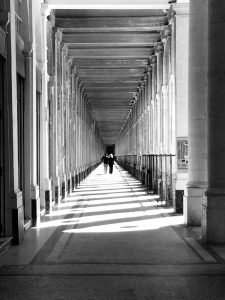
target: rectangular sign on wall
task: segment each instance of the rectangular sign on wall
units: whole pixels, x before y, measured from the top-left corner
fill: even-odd
[[[188,169],[188,139],[186,138],[177,138],[177,165],[178,169]]]

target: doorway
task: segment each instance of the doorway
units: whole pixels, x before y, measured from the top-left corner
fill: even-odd
[[[25,175],[24,158],[24,82],[25,82],[24,78],[17,74],[17,109],[18,129],[18,178],[18,186],[21,191],[24,192]],[[24,196],[23,198],[23,203],[25,209],[25,205]]]

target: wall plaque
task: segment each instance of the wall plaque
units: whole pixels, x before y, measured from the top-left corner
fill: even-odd
[[[178,169],[188,169],[188,139],[186,138],[178,138],[177,141],[177,165]]]

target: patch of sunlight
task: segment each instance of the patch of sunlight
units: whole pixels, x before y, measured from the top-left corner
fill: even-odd
[[[147,201],[146,203],[140,203],[140,202],[136,200],[137,201],[133,201],[130,203],[120,203],[119,205],[115,203],[108,203],[107,205],[101,206],[97,206],[85,207],[85,213],[96,212],[104,212],[117,210],[121,210],[137,208],[139,209],[142,207],[152,207],[156,206],[156,203],[151,202]],[[54,211],[50,214],[46,214],[46,216],[55,216],[73,214],[83,212],[84,212],[84,209],[78,207],[78,208],[65,209],[63,210]]]
[[[81,191],[82,190],[78,191],[75,191],[74,194],[77,195],[86,195],[84,196],[89,195],[99,195],[109,193],[116,193],[121,192],[119,193],[127,192],[131,192],[131,188],[125,188],[127,189],[122,188],[112,189],[106,188],[108,189],[102,189],[98,191],[87,191],[86,189]],[[137,189],[138,192],[141,189]],[[134,190],[133,187],[132,190]]]
[[[81,205],[86,204],[90,206],[99,206],[103,205],[108,206],[106,205],[111,205],[119,203],[123,204],[128,203],[132,203],[132,202],[136,203],[140,201],[147,201],[151,203],[152,204],[148,204],[152,206],[157,206],[157,201],[155,200],[159,198],[157,197],[148,195],[144,195],[142,196],[138,196],[138,200],[136,196],[131,197],[113,198],[107,198],[99,200],[82,200],[82,198],[76,199],[80,201],[78,202],[76,202],[76,200],[68,202],[61,203],[55,208],[53,209],[61,210],[59,209],[69,208],[74,209],[74,206],[77,206],[79,209],[78,205],[82,203],[83,204]],[[52,215],[52,212],[51,214],[48,215]]]
[[[86,189],[78,190],[74,191],[74,195],[84,194],[87,195],[98,195],[112,192],[112,193],[125,192],[131,192],[131,190],[136,192],[137,191],[146,191],[146,189],[138,187],[132,188],[134,187],[127,187],[123,188],[119,187],[112,188],[106,187],[108,188],[102,188],[98,190],[95,190],[91,189],[91,190]]]
[[[172,210],[162,208],[146,210],[119,213],[105,214],[100,214],[92,216],[84,216],[80,217],[80,212],[86,213],[86,208],[83,208],[79,213],[77,212],[79,216],[74,218],[68,218],[55,220],[51,220],[46,222],[43,222],[37,227],[42,228],[53,227],[58,226],[75,225],[79,223],[80,224],[108,221],[117,220],[117,219],[140,218],[146,218],[146,216],[150,216],[149,217],[165,213],[169,213],[173,212],[173,208]]]
[[[116,192],[118,191],[112,192],[112,191],[107,193],[101,194],[95,195],[95,194],[86,195],[86,193],[84,194],[80,194],[81,198],[82,196],[82,199],[102,199],[106,198],[106,195],[109,194],[110,194],[110,197],[114,197],[116,198],[120,196],[131,196],[132,194],[131,190],[130,192]],[[135,196],[142,195],[146,195],[146,192],[145,191],[141,192],[142,191],[138,192],[135,192]],[[78,198],[79,195],[76,195],[75,194],[75,199]],[[70,200],[72,198],[71,196]]]
[[[104,181],[102,182],[94,182],[91,184],[85,184],[81,183],[77,188],[78,190],[81,189],[99,189],[106,188],[104,189],[111,188],[129,187],[131,186],[140,187],[143,185],[141,183],[129,182],[121,182],[121,181],[116,183],[115,181],[109,183],[109,182]]]
[[[146,220],[129,222],[122,222],[111,224],[105,224],[96,226],[92,226],[83,228],[69,229],[63,231],[63,232],[68,233],[105,233],[126,232],[134,232],[139,231],[154,230],[166,227],[180,225],[184,224],[184,217],[182,216],[172,216],[168,217],[164,217]]]
[[[90,198],[84,200],[83,196],[77,197],[72,197],[65,202],[58,204],[58,207],[72,207],[72,206],[80,204],[81,202],[84,203],[84,201],[89,205],[93,205],[106,204],[110,203],[110,200],[112,203],[123,202],[134,202],[142,200],[147,200],[152,201],[156,200],[159,201],[159,196],[157,195],[146,195],[146,192],[144,195],[140,195],[136,196],[135,194],[130,194],[129,196],[121,197],[115,197],[111,195],[108,197],[106,197],[98,199],[91,200]]]

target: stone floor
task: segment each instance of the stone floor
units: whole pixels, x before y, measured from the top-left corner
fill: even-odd
[[[0,299],[45,299],[108,300],[187,299],[225,299],[225,246],[208,246],[201,244],[198,228],[187,229],[183,224],[183,216],[174,214],[172,209],[161,206],[156,196],[147,194],[143,186],[119,166],[115,166],[113,174],[104,174],[102,165],[95,170],[65,202],[54,208],[52,214],[44,217],[40,225],[36,228],[32,228],[26,233],[24,242],[19,246],[14,246],[0,255]]]

